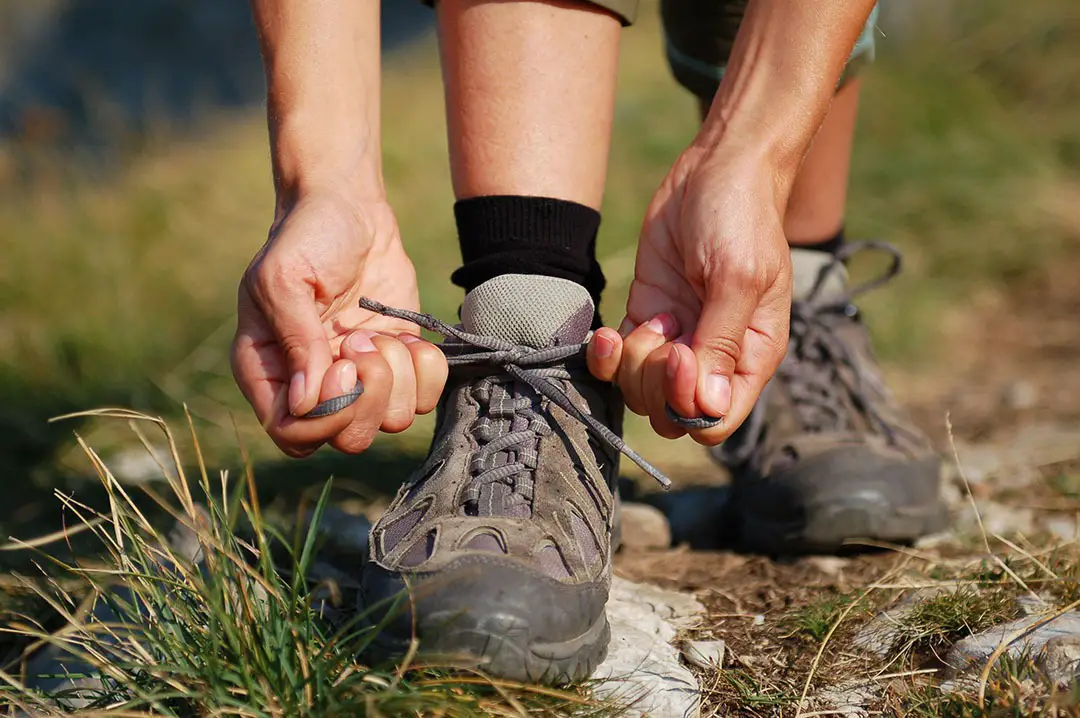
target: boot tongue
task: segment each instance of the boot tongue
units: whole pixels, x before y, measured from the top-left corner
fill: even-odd
[[[466,331],[480,335],[500,338],[521,345],[541,349],[556,345],[564,345],[584,342],[592,326],[594,306],[588,291],[577,283],[564,279],[538,275],[506,274],[490,279],[466,294],[461,313],[462,325]]]
[[[793,290],[793,301],[807,301],[821,273],[834,264],[839,265],[829,270],[828,276],[812,300],[815,305],[826,304],[839,300],[847,294],[848,273],[846,267],[830,253],[826,252],[792,248],[791,253],[794,277]]]

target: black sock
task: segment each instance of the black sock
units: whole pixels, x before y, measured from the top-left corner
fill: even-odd
[[[842,227],[834,236],[811,244],[806,244],[794,245],[793,248],[825,252],[835,255],[844,244],[844,230]]]
[[[452,273],[452,282],[468,291],[496,276],[513,273],[552,276],[574,281],[586,288],[597,308],[594,318],[594,328],[600,326],[598,308],[605,279],[595,256],[596,238],[601,218],[598,212],[584,205],[552,198],[516,196],[483,196],[455,202],[454,211],[464,265]]]

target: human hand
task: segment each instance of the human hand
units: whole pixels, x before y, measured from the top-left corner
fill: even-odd
[[[639,244],[626,315],[619,332],[604,327],[595,332],[587,354],[590,371],[599,379],[617,382],[631,411],[648,417],[657,434],[675,439],[689,432],[698,443],[716,446],[743,422],[785,354],[788,336],[792,283],[789,249],[783,232],[782,211],[787,198],[770,164],[739,152],[711,150],[694,145],[680,157],[660,187],[647,212]],[[671,421],[664,406],[684,417],[723,418],[717,426],[689,430]]]
[[[360,309],[358,300],[363,295],[397,308],[420,309],[415,271],[402,246],[397,224],[390,207],[383,202],[358,202],[324,191],[302,198],[280,212],[267,241],[246,270],[238,292],[238,324],[231,357],[234,377],[267,433],[286,454],[299,457],[310,454],[326,442],[345,453],[358,453],[369,447],[378,431],[399,432],[411,426],[415,414],[429,412],[436,406],[447,377],[447,361],[438,347],[419,338],[419,327]],[[364,393],[340,412],[318,418],[302,418],[320,402],[352,392],[360,381]]]

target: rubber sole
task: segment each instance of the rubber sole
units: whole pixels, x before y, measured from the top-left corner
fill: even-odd
[[[510,614],[490,613],[478,621],[465,623],[460,615],[434,613],[426,617],[418,628],[419,652],[426,662],[462,668],[479,669],[492,676],[520,682],[565,685],[586,680],[606,657],[610,641],[610,627],[605,613],[583,634],[558,642],[533,642],[531,626],[522,617]],[[385,633],[379,635],[369,648],[369,656],[378,660],[398,658],[406,652],[412,637],[392,636]]]
[[[819,506],[806,507],[804,519],[797,521],[777,521],[772,517],[738,509],[738,501],[732,502],[739,525],[739,544],[745,550],[772,555],[783,554],[833,553],[845,548],[857,547],[859,539],[908,545],[921,537],[944,530],[949,524],[948,510],[941,500],[921,505],[898,506],[881,493],[862,492],[842,500],[835,499]]]

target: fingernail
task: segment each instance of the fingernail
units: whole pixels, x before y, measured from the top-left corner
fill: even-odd
[[[673,316],[669,314],[662,313],[649,320],[645,325],[649,330],[666,337],[673,335],[677,329],[677,324]]]
[[[341,389],[344,394],[347,394],[351,392],[355,389],[358,379],[356,366],[350,362],[349,362],[344,369],[341,381]]]
[[[668,379],[673,380],[676,378],[681,358],[679,352],[678,345],[673,345],[669,354],[666,364],[666,372]]]
[[[361,330],[352,334],[348,340],[350,349],[355,352],[360,353],[375,352],[377,349],[368,335]]]
[[[306,393],[306,381],[304,372],[300,371],[295,373],[291,378],[288,397],[289,401],[290,412],[297,416],[299,407],[303,403]]]
[[[710,374],[706,380],[706,391],[709,397],[711,403],[719,412],[722,416],[727,414],[730,409],[731,399],[731,386],[730,381],[725,375],[719,374]]]
[[[618,333],[624,338],[636,328],[636,325],[628,318],[624,318],[619,327]]]
[[[407,333],[403,333],[398,336],[398,340],[403,343],[409,344],[421,341],[420,337],[413,334]]]
[[[605,359],[611,356],[614,350],[614,342],[605,336],[597,334],[594,338],[593,342],[594,346],[594,351],[596,358]]]
[[[683,334],[674,340],[674,343],[690,347],[692,342],[692,334],[688,333]]]

